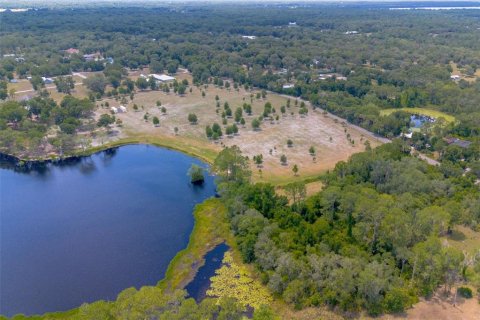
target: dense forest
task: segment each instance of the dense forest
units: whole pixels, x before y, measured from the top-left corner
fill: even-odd
[[[297,181],[285,187],[288,197],[277,195],[272,184],[248,184],[248,166],[236,147],[224,149],[217,158],[214,168],[221,176],[219,187],[222,196],[228,207],[232,228],[244,261],[255,264],[261,274],[262,279],[272,292],[298,308],[325,305],[345,311],[367,310],[370,315],[402,312],[416,302],[418,297],[431,295],[441,284],[448,291],[454,283],[470,281],[479,286],[480,261],[456,248],[442,245],[441,237],[449,234],[457,224],[477,228],[480,221],[480,196],[473,177],[449,177],[440,170],[408,155],[409,148],[401,140],[353,156],[348,162],[340,162],[333,171],[323,177],[324,189],[316,195],[305,198],[305,184]]]

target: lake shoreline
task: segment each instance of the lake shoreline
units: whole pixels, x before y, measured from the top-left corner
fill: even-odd
[[[23,157],[19,155],[6,153],[7,152],[0,152],[0,157],[13,162],[19,166],[25,166],[44,163],[46,164],[59,162],[72,159],[87,157],[99,152],[100,152],[129,145],[149,145],[164,148],[170,150],[178,151],[186,155],[194,157],[208,164],[212,164],[214,160],[213,155],[205,152],[196,152],[188,149],[188,145],[184,146],[179,144],[173,144],[154,137],[147,137],[145,138],[126,138],[107,143],[103,145],[89,148],[85,150],[79,150],[64,156],[57,155],[53,156],[43,156],[35,158]]]
[[[226,215],[226,208],[220,199],[216,198],[210,198],[199,204],[195,208],[193,213],[194,217],[194,225],[187,247],[177,253],[175,257],[171,260],[164,277],[158,282],[157,286],[169,292],[179,289],[184,289],[194,278],[199,269],[205,264],[205,255],[221,243],[226,243],[232,250],[235,246],[235,242],[231,233],[229,224]]]

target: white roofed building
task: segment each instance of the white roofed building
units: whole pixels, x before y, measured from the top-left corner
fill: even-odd
[[[163,83],[174,81],[175,79],[174,77],[163,74],[149,74],[149,78],[152,77],[158,82]]]

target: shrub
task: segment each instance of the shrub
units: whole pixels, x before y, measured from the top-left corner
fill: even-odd
[[[471,289],[467,287],[459,287],[457,290],[458,295],[464,298],[469,299],[473,297],[473,294]]]

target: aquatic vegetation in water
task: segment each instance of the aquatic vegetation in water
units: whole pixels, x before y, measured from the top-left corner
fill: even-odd
[[[259,281],[252,278],[246,268],[235,263],[232,256],[231,252],[226,252],[223,261],[223,266],[216,271],[216,275],[211,278],[211,287],[207,292],[207,296],[221,298],[226,297],[230,297],[234,298],[245,307],[249,306],[257,309],[263,305],[267,305],[273,300],[267,289],[261,285]]]

